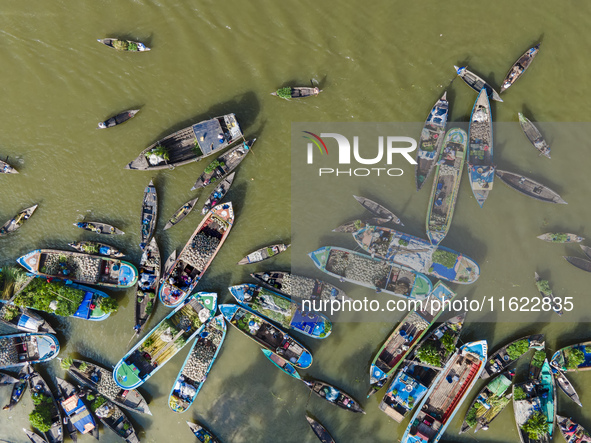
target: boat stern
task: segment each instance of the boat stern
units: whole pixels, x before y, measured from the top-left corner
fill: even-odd
[[[138,277],[138,272],[134,265],[128,262],[122,261],[121,260],[118,278],[118,287],[123,288],[128,288],[133,287],[137,283]]]
[[[308,255],[319,269],[324,270],[326,266],[330,252],[331,248],[329,247],[322,247],[308,254]]]
[[[113,378],[116,384],[123,389],[129,390],[134,389],[140,386],[146,380],[142,380],[139,376],[139,369],[133,364],[127,364],[123,359],[118,362],[113,371]]]
[[[306,369],[310,367],[312,365],[313,359],[312,355],[309,351],[304,348],[302,353],[294,364],[296,366],[302,369]]]
[[[36,337],[37,347],[39,355],[38,362],[43,362],[48,361],[58,356],[60,350],[60,346],[59,342],[56,337],[52,334],[33,334],[37,336]]]
[[[23,256],[18,258],[16,262],[28,271],[34,274],[38,274],[39,273],[38,269],[40,260],[41,250],[34,250]]]
[[[169,308],[175,308],[178,306],[187,298],[188,294],[175,286],[165,281],[165,282],[161,284],[158,292],[160,300],[162,304]]]
[[[232,226],[234,219],[234,213],[233,209],[232,202],[228,202],[216,206],[211,209],[211,212]]]
[[[250,289],[255,287],[255,285],[247,284],[238,285],[232,286],[228,288],[230,292],[237,302],[241,304],[245,303],[245,301],[250,300],[250,296],[248,293]]]
[[[215,313],[217,309],[217,297],[218,299],[217,293],[209,292],[199,292],[193,296],[203,307],[210,311],[209,315],[209,319],[211,319]]]
[[[225,319],[230,323],[232,319],[236,313],[238,311],[239,307],[238,305],[230,304],[222,304],[218,306],[218,307],[221,313]]]

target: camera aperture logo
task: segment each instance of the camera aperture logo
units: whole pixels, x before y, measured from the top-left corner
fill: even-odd
[[[378,136],[377,155],[372,158],[365,158],[361,156],[358,136],[353,136],[352,150],[351,143],[347,137],[338,133],[321,133],[317,135],[308,131],[303,131],[306,135],[302,136],[307,140],[307,164],[314,164],[314,153],[317,148],[322,156],[330,154],[325,139],[330,138],[336,140],[338,147],[338,165],[352,165],[352,156],[355,163],[363,165],[377,165],[385,163],[386,166],[392,166],[396,154],[400,155],[411,165],[418,164],[410,155],[417,147],[417,142],[413,138],[401,136]],[[386,175],[394,177],[402,176],[404,172],[402,168],[380,167],[338,168],[318,167],[318,176],[330,175],[362,176],[378,175]]]

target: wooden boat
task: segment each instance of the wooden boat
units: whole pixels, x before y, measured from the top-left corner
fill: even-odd
[[[390,222],[404,226],[400,219],[392,212],[383,206],[367,198],[353,195],[353,197],[367,210],[379,218],[386,218]]]
[[[540,380],[530,381],[514,385],[513,390],[513,404],[515,419],[520,437],[522,443],[547,442],[551,441],[554,432],[554,426],[556,419],[556,391],[549,364],[546,359],[543,365]],[[534,422],[539,421],[543,424],[545,420],[547,430],[543,435],[533,438],[523,428],[531,419]]]
[[[277,244],[273,245],[270,245],[259,249],[249,254],[238,262],[237,265],[242,265],[256,263],[265,260],[285,251],[289,248],[290,244]]]
[[[311,391],[328,402],[342,409],[352,412],[365,414],[365,411],[361,408],[360,404],[344,391],[329,384],[318,380],[302,380]]]
[[[21,334],[4,335],[0,335],[0,348],[4,353],[4,357],[0,363],[0,369],[21,367],[28,364],[48,362],[57,356],[60,349],[60,345],[56,337],[52,334],[34,333],[19,333]]]
[[[552,367],[564,372],[581,371],[591,370],[591,341],[584,342],[562,348],[556,352],[552,357],[551,362]]]
[[[3,372],[0,372],[0,385],[8,385],[15,384],[19,382],[19,379],[15,378],[10,375]]]
[[[474,282],[479,278],[480,272],[479,265],[468,256],[445,247],[433,245],[428,241],[393,229],[383,227],[367,226],[352,235],[359,246],[368,252],[374,257],[396,265],[404,266],[418,272],[458,284],[469,284]]]
[[[152,415],[147,402],[140,392],[134,389],[129,390],[125,389],[119,389],[115,384],[112,371],[101,367],[95,364],[81,360],[73,359],[72,365],[67,370],[79,383],[95,391],[109,400],[118,406],[137,413]]]
[[[308,254],[318,268],[324,272],[342,281],[346,281],[372,289],[378,292],[383,292],[404,298],[422,300],[432,291],[432,283],[425,275],[400,265],[390,264],[385,261],[357,252],[333,246],[326,246]],[[359,272],[360,268],[367,272]]]
[[[141,239],[140,248],[143,249],[148,243],[152,237],[156,228],[158,205],[157,192],[152,180],[151,180],[149,184],[145,189],[142,205],[141,226]]]
[[[541,295],[544,302],[548,302],[552,307],[555,313],[559,315],[563,314],[561,307],[561,302],[557,303],[551,289],[548,284],[548,280],[541,280],[536,271],[534,274],[536,287]]]
[[[38,315],[24,308],[18,307],[12,304],[0,302],[0,323],[24,332],[43,333],[55,334],[56,332],[47,321]]]
[[[489,97],[496,101],[503,102],[499,94],[487,83],[483,79],[467,69],[467,67],[458,67],[454,65],[454,68],[458,76],[460,76],[464,82],[474,90],[479,93],[484,89]]]
[[[562,204],[568,204],[560,196],[560,195],[548,187],[527,177],[514,173],[497,169],[495,172],[498,177],[506,184],[517,191],[527,196],[543,202]]]
[[[577,392],[572,384],[568,379],[565,374],[558,370],[553,369],[553,373],[556,382],[564,394],[568,397],[579,406],[581,407],[583,406],[581,402]]]
[[[564,256],[562,257],[572,265],[578,268],[588,272],[591,272],[591,261],[577,257],[571,256]]]
[[[269,350],[274,354],[288,361],[298,368],[305,369],[311,366],[312,362],[312,354],[305,347],[279,328],[273,325],[247,308],[237,305],[227,304],[223,304],[218,306],[227,321],[241,332],[263,347]]]
[[[451,358],[435,380],[419,405],[402,438],[401,442],[425,442],[436,443],[440,441],[447,427],[476,383],[484,367],[487,353],[487,344],[485,340],[465,344]]]
[[[318,279],[311,278],[282,271],[269,271],[250,274],[253,277],[269,288],[275,289],[292,298],[318,300],[352,300],[344,291],[328,283]]]
[[[29,272],[38,276],[68,280],[78,283],[119,288],[128,288],[134,286],[138,278],[138,272],[134,265],[128,262],[113,258],[52,249],[37,249],[17,259],[17,262]]]
[[[218,315],[208,322],[205,328],[195,340],[180,370],[169,395],[168,405],[173,412],[182,413],[188,410],[195,400],[203,385],[222,347],[226,334],[226,326],[225,321],[222,315]]]
[[[328,318],[320,313],[312,311],[303,311],[297,303],[292,303],[291,299],[281,294],[266,288],[252,284],[243,284],[230,287],[229,290],[239,304],[249,308],[255,312],[287,329],[292,329],[312,338],[323,339],[329,336],[332,330],[332,324]]]
[[[139,109],[135,110],[130,110],[124,111],[102,122],[99,122],[97,129],[104,129],[113,127],[123,123],[133,118],[139,111]]]
[[[433,245],[438,245],[446,236],[450,228],[459,191],[460,183],[466,156],[468,137],[465,131],[459,128],[452,128],[445,135],[442,152],[437,163],[428,209],[426,221],[427,236]]]
[[[145,46],[143,43],[134,41],[118,39],[114,38],[105,38],[103,39],[97,39],[97,41],[111,48],[115,49],[119,51],[130,52],[146,52],[151,50],[151,48]]]
[[[531,359],[528,370],[528,380],[536,380],[540,378],[540,376],[544,362],[547,358],[545,348],[543,349],[539,349],[534,352]]]
[[[174,226],[184,219],[192,210],[199,198],[197,197],[189,201],[179,208],[167,222],[163,229],[166,230]]]
[[[213,435],[210,431],[203,427],[197,424],[193,423],[187,421],[187,424],[193,433],[197,438],[199,442],[206,443],[221,443],[219,439]]]
[[[110,245],[103,243],[96,242],[90,241],[80,241],[78,242],[69,243],[69,246],[78,251],[83,253],[90,254],[100,255],[115,258],[121,258],[125,256],[122,252]]]
[[[590,259],[591,259],[591,247],[586,246],[584,245],[580,245],[580,247],[585,255]]]
[[[85,397],[85,394],[79,391],[75,386],[61,378],[56,377],[56,381],[58,388],[59,396],[59,402],[62,408],[64,418],[68,417],[68,422],[72,424],[74,435],[77,431],[84,435],[88,433],[98,440],[99,438],[99,430],[95,420],[89,409],[81,397]]]
[[[588,431],[575,421],[571,418],[564,417],[557,414],[557,425],[560,430],[562,435],[567,443],[586,443],[591,442],[591,435]]]
[[[7,221],[4,225],[0,227],[0,237],[4,236],[19,229],[23,225],[25,221],[29,219],[39,205],[35,205],[30,207],[29,207],[20,212],[11,219]]]
[[[60,412],[63,418],[63,424],[65,431],[73,442],[77,443],[77,435],[78,431],[64,410],[62,403],[66,398],[62,392],[58,382],[58,387],[56,396],[56,400],[60,408]],[[58,380],[56,376],[56,381]]]
[[[134,330],[138,336],[152,314],[157,298],[158,287],[160,279],[161,269],[161,255],[155,238],[153,236],[149,244],[143,251],[140,261],[139,277],[136,289],[135,318],[135,323]]]
[[[460,434],[465,432],[474,427],[476,433],[481,429],[488,430],[490,424],[505,408],[511,402],[512,392],[507,393],[512,384],[515,373],[511,371],[507,371],[497,376],[484,387],[478,394],[468,409],[460,430]]]
[[[456,346],[463,326],[466,313],[463,313],[450,319],[435,329],[423,338],[414,349],[407,360],[402,364],[393,376],[392,381],[379,405],[380,410],[399,423],[403,421],[406,416],[423,397],[441,370],[446,364],[456,350]]]
[[[523,75],[535,57],[538,53],[540,44],[538,44],[533,47],[529,49],[514,63],[503,81],[500,89],[500,93],[502,93],[510,87],[522,75]]]
[[[23,428],[23,430],[27,436],[29,440],[33,443],[47,443],[46,439],[33,432]]]
[[[179,305],[195,288],[209,266],[221,248],[233,225],[234,214],[231,202],[215,207],[204,217],[171,267],[164,270],[159,291],[159,297],[164,305],[171,308]]]
[[[124,439],[126,443],[141,443],[132,424],[118,406],[99,395],[98,394],[96,401],[98,400],[101,404],[94,412],[95,416],[99,419],[104,426],[110,429],[119,436]]]
[[[375,355],[370,365],[370,389],[368,397],[380,390],[412,351],[443,311],[444,302],[451,302],[457,294],[439,281],[435,286],[427,299],[422,303],[415,304],[415,310],[407,314],[385,341]]]
[[[212,192],[206,200],[203,207],[201,211],[202,215],[204,215],[214,206],[220,203],[225,196],[229,190],[233,182],[235,176],[235,172],[233,172],[226,177],[222,181]]]
[[[191,189],[194,190],[205,187],[222,179],[228,175],[239,166],[249,152],[256,139],[246,141],[227,151],[222,154],[205,168],[204,172],[200,175]]]
[[[468,172],[470,184],[474,195],[480,207],[482,207],[493,185],[495,167],[493,161],[493,136],[492,117],[490,103],[485,90],[482,90],[479,95],[474,105],[470,119],[469,130],[468,161]]]
[[[449,103],[446,98],[446,92],[444,92],[441,98],[435,103],[426,120],[420,137],[415,169],[415,179],[417,191],[420,190],[431,173],[438,159],[443,144],[449,109]]]
[[[28,369],[28,364],[23,366],[19,372],[17,381],[14,385],[12,389],[10,399],[8,404],[3,407],[3,410],[11,410],[22,398],[25,392],[28,385],[28,378],[29,374]]]
[[[82,229],[99,234],[108,235],[122,235],[125,233],[117,228],[111,225],[105,223],[95,222],[78,222],[73,224],[75,226]]]
[[[6,162],[1,160],[0,161],[0,173],[14,174],[18,174],[18,171]]]
[[[113,378],[119,387],[126,389],[134,389],[140,386],[159,370],[190,341],[202,332],[208,322],[212,317],[217,305],[217,294],[211,293],[199,292],[189,297],[166,317],[129,351],[114,367]]]
[[[62,443],[64,439],[63,430],[63,418],[59,407],[48,385],[38,372],[37,372],[29,366],[28,388],[32,399],[44,399],[43,406],[48,407],[50,411],[49,413],[51,422],[52,423],[50,428],[47,432],[43,432],[45,439],[50,443]]]
[[[575,234],[567,233],[546,233],[536,237],[546,242],[559,243],[568,243],[581,242],[586,239]]]
[[[298,380],[302,380],[302,379],[296,368],[290,363],[285,360],[267,349],[261,349],[266,358],[270,360],[273,364],[283,372],[288,375]]]
[[[168,272],[172,267],[172,266],[176,260],[176,256],[177,256],[176,250],[173,250],[173,251],[169,256],[166,261],[164,265],[163,272]]]
[[[525,134],[528,139],[533,145],[540,153],[550,159],[550,153],[551,149],[544,139],[542,135],[535,125],[521,113],[518,113],[519,121],[521,127]]]
[[[334,443],[336,442],[324,426],[307,414],[306,415],[306,419],[308,422],[314,433],[322,443]]]
[[[194,124],[171,134],[151,145],[140,153],[138,157],[127,165],[125,169],[142,170],[152,170],[167,169],[188,164],[202,159],[224,149],[244,137],[234,114],[228,114]]]
[[[543,349],[545,345],[543,334],[533,334],[513,341],[504,346],[489,357],[482,374],[481,378],[486,379],[502,372],[515,362],[531,349]]]
[[[286,88],[281,88],[276,91],[271,93],[271,95],[286,99],[295,98],[303,98],[320,95],[318,94],[323,91],[317,87],[284,87]]]
[[[345,223],[332,230],[334,232],[353,233],[369,225],[382,225],[390,221],[389,219],[381,218],[373,218],[364,220],[358,219],[354,220]]]

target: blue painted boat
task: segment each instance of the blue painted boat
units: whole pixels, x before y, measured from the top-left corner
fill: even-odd
[[[301,377],[297,370],[293,365],[282,358],[278,356],[269,350],[267,349],[260,349],[263,353],[274,365],[286,374],[296,379],[301,380]]]
[[[116,365],[113,371],[113,377],[118,386],[124,389],[134,389],[140,386],[162,367],[191,340],[201,333],[217,308],[217,294],[200,292],[189,297],[166,317],[126,354]]]
[[[220,443],[219,439],[210,431],[202,426],[186,421],[187,424],[199,442],[204,443]]]
[[[59,395],[58,396],[58,401],[69,422],[70,426],[74,426],[72,430],[75,436],[76,431],[85,434],[89,433],[98,440],[99,438],[99,429],[95,420],[83,400],[79,395],[79,391],[75,386],[61,378],[56,377]]]
[[[225,321],[222,315],[218,315],[208,322],[204,329],[194,342],[170,392],[169,399],[169,406],[173,412],[182,413],[189,409],[200,391],[217,357],[225,339],[227,329]]]
[[[303,312],[297,304],[292,302],[290,298],[269,289],[252,284],[243,284],[230,287],[229,289],[231,293],[240,305],[247,307],[268,319],[277,323],[281,326],[287,329],[291,329],[313,338],[324,339],[330,335],[332,328],[332,324],[328,318],[322,314],[315,312]]]
[[[249,309],[238,305],[227,304],[223,304],[218,306],[227,321],[241,332],[274,354],[288,361],[298,368],[305,369],[311,366],[313,360],[311,352],[298,342],[286,333]]]
[[[54,359],[59,354],[60,348],[59,342],[55,336],[51,334],[31,333],[16,334],[0,336],[0,348],[6,353],[0,365],[0,369],[19,367],[26,365],[28,363],[42,363]]]

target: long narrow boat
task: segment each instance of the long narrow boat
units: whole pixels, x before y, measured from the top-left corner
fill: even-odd
[[[37,204],[27,208],[17,214],[12,218],[6,222],[3,226],[0,227],[0,237],[4,236],[19,229],[30,217],[34,212],[38,206]]]
[[[216,187],[208,197],[205,202],[201,212],[203,216],[214,206],[220,203],[225,196],[228,192],[233,182],[235,176],[235,172],[233,172],[225,177]]]
[[[560,195],[548,187],[530,178],[514,173],[497,169],[495,173],[506,185],[527,196],[543,202],[562,204],[568,204],[560,196]]]
[[[60,345],[56,337],[52,334],[34,333],[21,333],[16,334],[0,336],[0,369],[20,367],[29,364],[46,362],[55,358],[58,354],[60,350]]]
[[[64,393],[59,384],[60,379],[56,377],[56,381],[58,385],[56,396],[56,400],[61,409],[60,411],[63,417],[63,425],[67,433],[72,441],[76,443],[77,441],[77,436],[78,430],[70,419],[68,415],[64,410],[62,403],[66,398]]]
[[[432,289],[432,282],[424,275],[401,265],[386,263],[388,262],[361,253],[333,246],[326,246],[308,254],[318,268],[324,272],[342,281],[346,281],[372,289],[378,292],[382,292],[398,296],[403,298],[421,300],[427,297]]]
[[[29,366],[28,386],[31,397],[34,403],[43,408],[49,408],[49,415],[51,422],[51,427],[47,432],[43,432],[45,439],[50,443],[62,443],[64,439],[63,430],[63,420],[61,412],[55,399],[48,385],[38,372],[37,372]]]
[[[591,261],[581,258],[573,256],[563,256],[564,259],[572,265],[578,268],[588,272],[591,272]]]
[[[104,426],[110,429],[127,443],[138,443],[140,442],[132,423],[120,409],[120,408],[113,403],[107,400],[103,396],[97,395],[92,406],[95,415],[101,422]]]
[[[204,427],[197,424],[193,423],[187,421],[187,424],[199,442],[204,443],[221,443],[220,440],[215,437],[213,433]]]
[[[23,430],[28,438],[32,443],[47,443],[46,439],[31,431],[24,428],[23,429]]]
[[[412,351],[443,311],[444,302],[451,302],[457,294],[439,281],[435,286],[426,300],[415,304],[415,310],[407,314],[385,341],[372,360],[370,367],[370,389],[368,397],[380,390],[404,360]]]
[[[134,265],[128,262],[113,258],[52,249],[37,249],[17,259],[17,262],[29,272],[39,276],[68,280],[78,283],[119,288],[128,288],[134,286],[138,278],[138,272]]]
[[[202,159],[228,147],[243,137],[241,130],[234,114],[228,114],[194,124],[171,134],[151,145],[140,153],[138,157],[127,165],[125,169],[142,170],[154,170],[167,169],[188,164]]]
[[[533,47],[529,49],[523,54],[519,57],[517,61],[513,64],[502,83],[502,85],[500,89],[500,93],[502,93],[515,83],[515,81],[523,75],[535,57],[538,53],[540,44],[538,44]]]
[[[342,409],[352,412],[365,414],[365,411],[361,407],[358,401],[354,400],[351,396],[339,388],[337,388],[330,384],[317,380],[311,379],[313,380],[302,380],[310,390],[321,398],[334,405]]]
[[[328,283],[321,280],[294,274],[282,271],[269,271],[250,274],[251,276],[259,281],[264,285],[270,288],[275,289],[293,298],[316,300],[352,300],[344,291]]]
[[[512,392],[507,393],[512,384],[512,382],[515,372],[507,371],[497,376],[484,387],[478,394],[468,409],[460,430],[460,434],[466,432],[475,426],[474,432],[478,432],[481,429],[488,430],[490,424],[505,408],[511,402]]]
[[[324,426],[307,414],[306,415],[306,419],[308,422],[314,433],[322,443],[335,443],[333,438]]]
[[[193,209],[195,205],[199,198],[197,197],[191,200],[190,200],[178,209],[168,221],[163,229],[165,230],[169,229],[177,224],[185,218]]]
[[[415,178],[417,191],[420,190],[431,173],[438,159],[443,144],[449,109],[449,103],[446,98],[446,92],[444,92],[441,98],[435,103],[426,120],[420,136],[419,145],[416,159],[417,163],[415,167]]]
[[[11,385],[15,384],[19,382],[19,379],[16,378],[10,375],[3,372],[0,372],[0,385]]]
[[[296,368],[290,363],[285,360],[267,349],[261,349],[266,358],[272,362],[276,367],[286,374],[298,380],[302,380],[302,379]]]
[[[320,95],[318,94],[323,91],[316,87],[285,87],[279,89],[276,91],[271,93],[271,95],[286,99],[295,98],[303,98]]]
[[[312,354],[302,345],[286,333],[250,310],[239,305],[223,304],[219,306],[220,311],[228,322],[248,337],[274,354],[287,360],[295,366],[299,368],[305,369],[311,366],[312,362]]]
[[[173,412],[182,413],[188,410],[195,400],[203,385],[222,347],[226,334],[227,327],[224,319],[222,315],[218,315],[208,322],[205,328],[195,340],[183,364],[169,395],[168,405]]]
[[[68,373],[74,377],[79,383],[97,392],[115,404],[130,411],[145,414],[152,415],[147,402],[140,392],[134,389],[130,390],[122,389],[115,384],[112,372],[95,364],[81,360],[73,359],[72,364],[67,369]]]
[[[504,346],[494,353],[489,357],[482,374],[482,378],[485,379],[502,372],[524,355],[531,349],[543,349],[545,345],[543,334],[533,334],[513,341]]]
[[[90,222],[81,222],[73,223],[73,225],[77,227],[97,234],[110,235],[121,235],[125,234],[123,231],[112,225],[104,223],[92,221]]]
[[[290,244],[274,244],[259,249],[249,254],[242,259],[236,264],[240,265],[244,265],[248,264],[257,263],[270,258],[279,254],[287,250],[290,246]]]
[[[432,331],[422,339],[405,362],[399,368],[393,377],[392,382],[379,405],[380,410],[399,423],[403,421],[406,416],[423,397],[441,370],[446,364],[456,350],[456,346],[464,323],[465,312],[450,319]]]
[[[459,128],[452,128],[446,133],[441,154],[438,161],[432,188],[426,221],[426,228],[427,234],[432,244],[438,245],[448,233],[451,224],[459,190],[460,183],[466,156],[468,137],[465,131]]]
[[[359,246],[370,253],[374,257],[396,265],[405,266],[415,271],[458,284],[471,284],[479,278],[480,272],[479,265],[471,258],[463,254],[441,246],[432,245],[429,241],[392,229],[383,227],[367,226],[352,235]]]
[[[518,113],[519,122],[523,131],[528,139],[532,144],[540,153],[540,155],[543,155],[550,159],[550,154],[551,150],[540,132],[530,120],[526,118],[522,113]]]
[[[560,371],[553,368],[553,373],[556,382],[563,393],[579,406],[581,407],[583,406],[581,402],[577,392],[572,384],[568,379],[565,374]]]
[[[119,51],[130,52],[144,52],[152,50],[140,42],[122,39],[112,38],[105,38],[103,39],[97,39],[97,41],[111,48]]]
[[[554,353],[551,360],[551,366],[561,371],[566,371],[570,372],[575,371],[586,371],[591,370],[591,341],[588,341],[565,347]]]
[[[177,255],[176,250],[173,250],[173,251],[169,256],[164,264],[163,271],[165,273],[169,271],[172,267],[173,264],[175,263]]]
[[[14,385],[11,392],[9,403],[3,407],[3,410],[11,410],[22,398],[25,392],[28,385],[28,364],[23,366],[19,372],[18,377],[18,381]]]
[[[401,443],[416,443],[423,442],[436,443],[440,441],[447,427],[476,383],[484,367],[487,353],[487,344],[485,340],[476,342],[468,343],[461,347],[442,370],[419,405],[402,438]]]
[[[487,83],[480,77],[474,73],[468,70],[467,67],[458,67],[454,65],[454,68],[458,76],[460,76],[465,83],[478,93],[479,93],[484,89],[487,95],[491,98],[496,101],[503,102],[499,94]]]
[[[583,245],[579,245],[585,255],[590,259],[591,259],[591,247]]]
[[[492,117],[490,103],[485,90],[483,89],[478,96],[473,108],[470,120],[469,129],[468,162],[468,174],[471,187],[474,195],[480,207],[482,207],[493,185],[495,167],[493,161],[493,136]]]
[[[13,167],[6,162],[1,160],[0,161],[0,173],[14,174],[18,174],[18,171]]]
[[[234,215],[232,203],[228,202],[214,207],[203,219],[197,227],[178,257],[169,268],[165,268],[158,293],[161,301],[166,307],[173,308],[179,305],[193,291],[223,245],[234,223]]]
[[[79,394],[80,392],[75,386],[61,378],[56,377],[60,400],[60,404],[64,413],[68,418],[70,423],[74,426],[74,430],[84,434],[90,433],[94,438],[99,439],[99,429],[95,420],[87,406]],[[83,393],[82,397],[86,397]]]
[[[360,219],[352,220],[343,224],[332,230],[334,232],[353,233],[369,225],[382,225],[390,221],[389,219],[383,218],[373,218],[369,219]]]
[[[140,386],[159,370],[190,341],[202,332],[208,321],[212,318],[217,306],[217,293],[199,292],[189,297],[166,317],[129,351],[114,367],[113,378],[119,387],[126,389],[134,389]]]
[[[135,320],[134,330],[138,336],[150,317],[156,304],[161,271],[161,255],[155,237],[152,237],[149,244],[144,248],[140,261],[139,277],[136,289]]]
[[[320,313],[311,311],[305,312],[301,308],[297,303],[292,303],[291,299],[281,294],[266,288],[252,284],[243,284],[230,287],[229,290],[239,304],[250,309],[255,312],[287,329],[291,329],[299,332],[312,338],[323,339],[329,336],[332,330],[332,324],[328,318]]]
[[[140,248],[143,249],[148,243],[152,237],[156,228],[158,208],[158,203],[157,192],[152,179],[149,184],[145,189],[142,203],[141,224],[141,228],[140,232],[141,238]]]
[[[238,145],[222,154],[205,168],[204,172],[200,175],[191,189],[194,190],[205,187],[222,179],[228,175],[239,166],[249,152],[256,140],[256,138]]]
[[[564,417],[557,414],[557,425],[562,435],[567,443],[587,443],[591,442],[591,435],[588,431],[575,421],[571,418]]]
[[[564,313],[561,308],[561,303],[556,301],[557,298],[554,296],[552,291],[549,285],[547,280],[542,280],[535,271],[534,275],[536,287],[542,297],[544,303],[550,303],[554,312],[560,316]]]
[[[56,332],[47,321],[38,315],[24,308],[22,308],[6,303],[0,303],[0,323],[19,330],[25,332],[44,333],[55,334]]]
[[[104,129],[113,127],[126,122],[134,117],[139,111],[139,109],[135,110],[130,110],[124,111],[116,115],[111,117],[105,121],[99,122],[97,129]]]
[[[83,253],[100,255],[108,257],[117,258],[121,258],[125,256],[122,252],[110,245],[104,243],[89,241],[81,241],[77,242],[69,243],[69,246],[78,251]]]
[[[353,195],[357,202],[363,206],[367,210],[373,214],[377,217],[381,218],[385,218],[389,221],[396,224],[404,225],[398,217],[392,212],[385,207],[367,198]]]
[[[581,242],[586,239],[575,234],[569,233],[553,233],[549,232],[551,233],[546,233],[536,237],[546,242],[557,243],[570,243]]]

